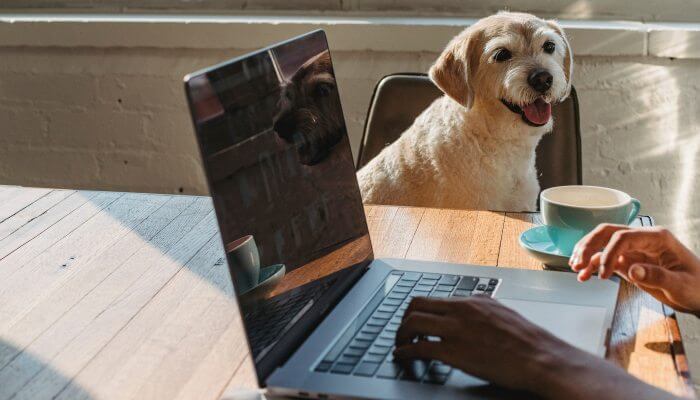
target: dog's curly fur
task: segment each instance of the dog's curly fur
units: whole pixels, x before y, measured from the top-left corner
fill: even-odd
[[[451,208],[524,211],[535,209],[539,188],[535,167],[535,149],[542,136],[552,130],[552,118],[540,126],[528,124],[522,115],[511,109],[525,106],[538,99],[550,103],[564,100],[570,92],[573,63],[570,47],[562,29],[556,22],[543,20],[529,14],[504,12],[483,19],[465,30],[451,41],[430,70],[430,79],[446,94],[430,105],[396,142],[386,148],[357,173],[364,203],[394,204]],[[528,83],[528,77],[534,69],[544,69],[552,75],[551,87],[544,93],[535,91]],[[512,53],[512,58],[503,63],[495,59],[495,54],[504,47]],[[543,43],[554,42],[554,51],[550,54],[543,51]]]

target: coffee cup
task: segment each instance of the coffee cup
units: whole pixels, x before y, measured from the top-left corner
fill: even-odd
[[[593,186],[574,185],[553,187],[542,191],[540,198],[540,208],[543,220],[553,244],[564,254],[570,254],[578,241],[597,226],[602,223],[608,223],[628,225],[635,220],[640,209],[640,202],[624,192],[615,189]]]
[[[258,249],[254,239],[252,235],[246,235],[227,244],[226,249],[229,268],[239,294],[247,292],[258,284],[260,272],[260,261]]]

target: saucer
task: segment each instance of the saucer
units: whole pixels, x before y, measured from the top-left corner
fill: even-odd
[[[259,275],[259,283],[255,286],[239,294],[247,294],[253,292],[262,291],[273,286],[280,281],[285,274],[286,268],[284,264],[276,264],[262,268],[261,269]]]
[[[563,252],[553,244],[548,233],[548,229],[553,229],[546,226],[537,226],[527,230],[521,234],[519,240],[520,244],[529,254],[543,263],[547,268],[557,270],[563,270],[571,272],[568,262],[571,255]]]

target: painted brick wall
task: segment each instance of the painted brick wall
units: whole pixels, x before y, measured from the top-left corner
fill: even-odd
[[[159,49],[23,49],[0,48],[0,120],[3,124],[0,140],[0,182],[27,185],[74,187],[138,191],[204,193],[205,187],[181,85],[183,74],[236,55],[239,52]],[[645,212],[654,215],[659,223],[671,226],[695,248],[700,249],[700,216],[700,196],[695,188],[700,149],[698,139],[700,90],[696,82],[700,61],[618,57],[579,57],[576,64],[575,83],[580,95],[584,154],[584,182],[591,184],[609,185],[628,191],[642,201]],[[426,71],[436,53],[337,52],[334,56],[348,126],[353,147],[357,149],[368,103],[374,85],[381,76],[398,71]]]

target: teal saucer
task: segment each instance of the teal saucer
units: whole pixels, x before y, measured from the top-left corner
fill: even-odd
[[[262,268],[259,273],[259,283],[255,286],[244,291],[239,294],[241,295],[246,294],[254,292],[262,292],[267,288],[271,287],[278,283],[285,274],[286,268],[284,264],[276,264]]]
[[[284,275],[286,269],[284,264],[275,264],[261,269],[258,287],[266,284],[270,284],[277,280]]]
[[[553,244],[550,238],[549,230],[553,228],[545,226],[536,226],[521,233],[519,241],[521,246],[531,255],[543,263],[546,267],[550,269],[571,271],[568,262],[571,255],[564,252]]]

